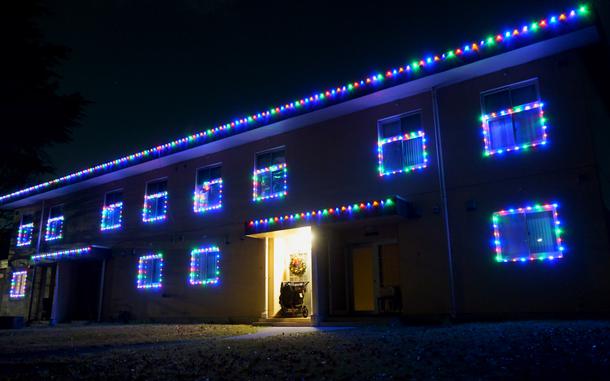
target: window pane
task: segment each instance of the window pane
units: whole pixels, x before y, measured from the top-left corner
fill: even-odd
[[[408,167],[420,165],[424,163],[423,146],[423,137],[418,137],[403,141],[404,155],[404,167]]]
[[[272,165],[282,164],[285,163],[285,151],[283,150],[277,150],[279,151],[274,151],[272,154]]]
[[[258,175],[258,192],[257,192],[259,197],[265,197],[270,195],[271,193],[271,173],[269,172],[265,172]]]
[[[21,224],[24,225],[26,225],[33,222],[33,215],[29,214],[25,214],[27,215],[23,215],[22,218]]]
[[[209,168],[202,168],[197,171],[197,184],[201,186],[205,182],[210,180],[210,173]]]
[[[384,172],[388,172],[399,171],[403,169],[402,162],[402,142],[401,140],[387,143],[382,146],[383,166]]]
[[[513,119],[515,128],[516,142],[518,145],[535,142],[543,139],[543,131],[540,118],[540,109],[530,109],[513,114]]]
[[[205,277],[207,279],[211,279],[216,278],[216,253],[214,252],[209,252],[211,253],[206,253],[205,257],[206,261],[206,265],[205,270],[206,268]]]
[[[484,96],[484,103],[485,113],[487,114],[510,108],[511,106],[510,95],[508,90],[501,91],[485,95]]]
[[[282,168],[281,170],[277,170],[272,172],[272,185],[271,190],[273,194],[283,192],[284,188],[284,172]]]
[[[207,193],[207,202],[206,206],[212,206],[220,204],[221,190],[221,185],[218,183],[214,183],[216,184],[211,184]]]
[[[118,191],[114,192],[111,192],[106,194],[106,200],[105,205],[111,205],[122,201],[122,192]]]
[[[221,178],[221,166],[217,166],[210,168],[210,174],[209,179],[212,180],[216,179]]]
[[[554,227],[554,221],[552,211],[544,211],[540,212],[528,213],[526,218],[527,220],[527,226],[529,238],[529,244],[530,252],[534,254],[537,253],[546,253],[558,251]]]
[[[506,115],[494,119],[489,121],[489,125],[490,141],[491,149],[502,149],[515,146],[515,139],[513,129],[512,120],[510,115]]]
[[[512,107],[517,106],[537,101],[539,100],[535,84],[533,83],[527,84],[529,85],[513,88],[511,89]]]
[[[62,216],[62,206],[55,206],[51,208],[49,214],[49,218],[53,218]]]
[[[272,161],[272,157],[270,153],[263,153],[265,154],[261,154],[257,155],[256,166],[257,169],[267,168],[267,167],[271,166]]]
[[[402,134],[410,133],[417,131],[421,129],[421,115],[418,113],[410,115],[404,117],[400,119],[401,125],[401,130]]]
[[[525,215],[521,213],[516,214],[511,214],[500,217],[499,224],[500,238],[502,250],[502,255],[506,258],[511,258],[527,256],[529,253],[527,231],[526,226]]]
[[[380,130],[381,138],[388,138],[403,134],[402,133],[401,125],[401,121],[399,119],[394,119],[394,120],[383,122],[384,123],[380,126]]]

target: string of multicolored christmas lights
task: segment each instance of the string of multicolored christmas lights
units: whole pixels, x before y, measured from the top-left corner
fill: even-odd
[[[21,299],[25,297],[26,293],[26,289],[27,271],[23,270],[24,271],[19,271],[13,272],[11,279],[9,294],[9,299]]]
[[[168,197],[168,192],[166,191],[161,192],[149,195],[145,195],[144,205],[142,211],[142,221],[149,223],[158,222],[166,219],[167,215]],[[153,204],[152,200],[156,200],[155,203],[162,202],[162,210],[161,214],[153,214],[152,205]],[[154,208],[157,210],[158,206]]]
[[[142,289],[161,288],[163,281],[163,266],[164,266],[162,253],[157,253],[155,254],[146,255],[140,257],[138,263],[138,271],[136,284],[138,289]],[[151,282],[147,279],[150,266],[156,266],[156,261],[159,261],[159,271],[156,279]]]
[[[354,96],[378,89],[384,86],[385,80],[406,81],[434,72],[440,63],[449,62],[456,66],[461,63],[455,59],[463,56],[469,57],[469,61],[476,59],[475,55],[483,56],[488,53],[493,53],[503,43],[508,50],[512,41],[535,35],[538,31],[570,24],[583,19],[590,14],[586,5],[573,10],[536,21],[475,42],[469,43],[441,54],[426,56],[409,64],[387,70],[384,74],[378,73],[359,80],[316,93],[312,95],[234,120],[186,137],[89,168],[8,194],[0,196],[0,203],[25,195],[79,179],[87,178],[119,168],[149,160],[213,140],[239,132],[238,129],[245,130],[270,124],[287,115],[307,111],[343,100],[345,96]]]
[[[388,198],[384,200],[364,202],[344,205],[326,209],[321,209],[278,216],[260,219],[252,220],[247,223],[247,228],[253,232],[273,228],[285,227],[292,225],[311,223],[319,223],[325,220],[338,218],[355,216],[369,212],[380,211],[387,208],[395,206],[396,202],[393,198]]]
[[[521,208],[502,210],[494,213],[492,217],[494,241],[496,257],[496,262],[523,262],[541,260],[550,260],[561,259],[565,250],[561,236],[562,230],[560,227],[560,223],[557,212],[558,204],[546,204],[542,205],[538,204]],[[504,257],[502,249],[502,238],[500,228],[500,218],[508,215],[533,213],[547,211],[552,212],[557,251],[545,253],[525,253],[518,257]]]
[[[33,236],[34,223],[33,222],[29,223],[20,225],[18,230],[16,246],[19,247],[27,246],[31,244]]]
[[[101,224],[100,231],[105,231],[117,229],[122,226],[122,212],[123,202],[119,202],[107,205],[104,205],[102,211]]]
[[[79,248],[63,250],[45,253],[36,254],[31,256],[31,260],[34,262],[38,262],[46,260],[56,260],[62,258],[72,258],[81,256],[86,255],[90,253],[93,248],[89,246],[87,247]]]
[[[198,248],[191,251],[189,282],[192,285],[200,285],[204,286],[209,285],[218,285],[220,273],[219,269],[220,251],[217,246],[209,246],[202,248]],[[207,256],[212,254],[215,256],[215,270],[214,268],[215,277],[211,278],[207,278],[202,274],[200,266],[200,256],[203,255]],[[206,275],[209,272],[205,271]],[[206,265],[207,267],[207,260]]]
[[[398,173],[406,172],[410,172],[423,169],[427,167],[428,159],[427,149],[425,135],[424,131],[418,131],[416,132],[412,132],[388,138],[380,139],[378,141],[378,170],[380,176],[386,176]],[[406,141],[417,138],[422,138],[422,161],[416,164],[404,167],[398,170],[389,171],[385,171],[383,160],[383,145],[398,141]]]
[[[257,169],[253,172],[253,201],[259,202],[263,200],[277,198],[281,198],[287,195],[287,164],[285,163],[270,166],[265,168]],[[270,173],[273,178],[273,172],[282,170],[282,177],[283,183],[282,190],[278,192],[267,194],[262,194],[262,190],[259,190],[259,186],[262,184],[259,178],[262,174]],[[269,186],[272,187],[272,182]]]
[[[58,216],[60,217],[55,217],[47,219],[47,225],[45,231],[45,241],[49,241],[58,240],[63,238],[63,228],[64,216]]]
[[[198,213],[202,213],[208,211],[219,209],[222,207],[222,191],[223,183],[221,177],[210,181],[204,182],[202,186],[197,188],[194,193],[194,203],[193,208],[194,212]],[[209,204],[209,193],[213,185],[217,185],[218,189],[218,196],[219,198],[217,203],[212,205]],[[208,194],[206,197],[206,193]]]
[[[537,101],[518,106],[504,110],[487,114],[481,115],[483,133],[484,147],[485,148],[484,155],[489,156],[496,154],[501,154],[505,152],[529,150],[529,148],[547,144],[547,127],[543,109],[544,103]],[[489,125],[490,122],[496,119],[508,116],[512,118],[515,114],[539,108],[539,121],[542,131],[542,136],[540,139],[514,146],[502,148],[492,149],[490,140],[491,138],[491,133]]]

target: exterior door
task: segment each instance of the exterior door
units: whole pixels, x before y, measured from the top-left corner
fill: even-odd
[[[352,248],[352,278],[353,304],[354,312],[375,312],[376,286],[376,266],[375,259],[377,255],[375,246],[361,246]]]

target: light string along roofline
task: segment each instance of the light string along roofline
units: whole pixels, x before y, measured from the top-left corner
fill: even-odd
[[[127,164],[135,164],[153,159],[156,154],[159,158],[173,152],[185,149],[191,146],[203,144],[203,141],[221,138],[220,134],[229,135],[239,128],[246,129],[264,126],[278,120],[273,118],[302,110],[308,107],[317,107],[332,101],[339,101],[338,97],[380,88],[386,79],[400,79],[409,80],[409,76],[440,63],[452,61],[456,57],[471,56],[477,53],[484,54],[494,47],[502,43],[506,44],[523,36],[528,36],[542,29],[547,29],[553,25],[564,25],[573,20],[588,16],[589,12],[587,5],[583,5],[567,12],[541,19],[517,28],[507,30],[503,33],[492,35],[479,41],[466,44],[441,54],[427,55],[406,65],[387,70],[385,74],[377,73],[357,81],[350,82],[285,104],[276,106],[260,112],[254,113],[197,133],[151,148],[51,180],[4,195],[0,197],[0,203],[38,191],[78,179],[92,177],[98,173],[105,173]]]

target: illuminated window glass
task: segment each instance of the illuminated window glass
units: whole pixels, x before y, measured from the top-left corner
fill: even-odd
[[[162,287],[163,279],[163,254],[161,253],[147,255],[139,257],[137,280],[137,288],[142,289],[158,288]]]
[[[50,208],[45,233],[45,241],[52,241],[61,239],[63,236],[63,224],[64,222],[63,209],[62,205],[57,205]]]
[[[534,260],[552,260],[563,257],[564,247],[562,243],[560,222],[558,218],[557,204],[545,204],[513,209],[503,210],[494,213],[492,218],[493,222],[496,257],[497,262],[512,262]]]
[[[256,154],[255,167],[253,175],[253,201],[259,201],[267,199],[284,197],[287,193],[287,168],[284,148],[277,150]]]
[[[412,171],[425,168],[428,160],[427,158],[425,134],[421,128],[421,117],[420,113],[412,113],[407,115],[386,119],[378,122],[378,168],[380,176]]]
[[[9,296],[12,299],[20,299],[24,298],[26,293],[26,289],[27,271],[21,271],[13,272],[10,285]]]
[[[152,181],[147,183],[144,204],[142,212],[142,220],[148,223],[157,222],[165,220],[167,216],[168,197],[167,186],[167,180],[162,180]]]
[[[121,190],[109,192],[105,195],[104,205],[102,209],[101,226],[102,231],[118,229],[122,226],[122,218],[123,198],[123,194]]]
[[[536,81],[508,86],[482,94],[482,125],[484,142],[485,156],[512,151],[526,150],[539,145],[545,145],[547,141],[546,124],[543,109],[543,103],[541,102]]]
[[[219,268],[220,252],[218,246],[208,246],[210,247],[199,248],[192,250],[191,253],[190,268],[189,281],[191,285],[206,285],[217,284],[219,281],[219,276],[220,272]]]
[[[27,214],[22,216],[20,224],[18,231],[16,246],[21,247],[27,246],[31,245],[32,241],[34,228],[33,215]]]
[[[194,196],[194,211],[199,213],[222,208],[222,188],[221,165],[215,165],[202,168],[200,168],[197,172],[195,193]]]

